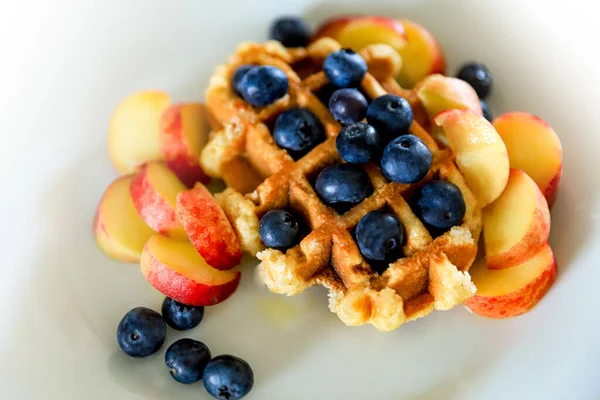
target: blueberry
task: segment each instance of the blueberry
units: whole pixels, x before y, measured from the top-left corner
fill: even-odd
[[[176,340],[168,349],[165,354],[165,363],[172,377],[178,382],[185,384],[195,383],[202,379],[204,369],[211,359],[211,354],[209,348],[202,342],[187,338]]]
[[[262,242],[268,247],[283,250],[293,247],[298,242],[299,225],[297,221],[289,212],[282,210],[273,210],[268,212],[261,218],[260,222],[259,231]]]
[[[458,72],[457,77],[462,80],[470,84],[476,92],[480,99],[484,100],[488,95],[491,90],[493,81],[491,74],[485,65],[475,62],[470,62],[462,65]]]
[[[382,142],[378,132],[371,126],[365,123],[360,122],[356,122],[345,126],[340,132],[336,139],[336,147],[339,154],[346,162],[353,163],[365,163],[376,160],[381,154]]]
[[[381,168],[384,175],[390,180],[399,183],[416,183],[426,176],[432,164],[432,154],[428,148],[421,139],[411,134],[406,134],[395,139],[385,147],[381,161]]]
[[[275,20],[270,29],[270,38],[279,41],[286,47],[306,47],[310,38],[310,32],[308,26],[302,19],[295,17],[281,17]]]
[[[268,105],[285,96],[288,91],[289,87],[288,79],[284,72],[280,69],[272,66],[258,66],[260,67],[251,68],[243,77],[240,84],[240,92],[245,100],[253,106],[260,107]]]
[[[330,98],[329,103],[329,109],[334,118],[339,122],[343,124],[347,124],[360,121],[366,116],[366,110],[368,106],[368,103],[364,95],[357,88],[343,88],[335,91]]]
[[[367,71],[367,65],[364,59],[357,53],[350,49],[342,49],[329,54],[326,58],[324,64],[324,71],[329,81],[336,86],[342,88],[355,87],[359,86]]]
[[[483,112],[483,116],[490,122],[494,121],[493,120],[493,116],[486,102],[482,100],[480,100],[481,107]]]
[[[165,322],[173,329],[181,331],[189,330],[197,326],[202,321],[204,314],[204,306],[191,306],[180,303],[166,296],[162,304],[162,315]]]
[[[377,98],[372,101],[367,110],[366,116],[368,123],[376,129],[384,139],[384,144],[387,144],[397,137],[408,133],[409,129],[412,124],[414,119],[413,112],[409,104],[404,98],[391,94],[387,94]]]
[[[208,393],[217,399],[224,400],[237,400],[242,398],[250,392],[254,384],[254,374],[249,364],[242,359],[231,355],[219,355],[211,360],[205,368],[203,376],[203,382]]]
[[[241,95],[242,91],[242,87],[241,83],[243,78],[250,69],[254,68],[254,66],[252,65],[245,64],[237,68],[233,75],[232,80],[232,87],[234,91],[238,96],[243,96]]]
[[[369,196],[372,192],[373,188],[368,176],[360,166],[353,164],[337,164],[325,168],[318,176],[316,180],[315,187],[317,193],[324,203],[335,208],[340,211],[344,211],[348,208],[359,203]]]
[[[295,107],[285,111],[277,118],[273,131],[273,136],[277,144],[288,152],[292,158],[297,159],[301,157],[310,151],[317,145],[325,140],[325,131],[323,126],[317,117],[308,109]]]
[[[455,184],[444,181],[434,181],[426,184],[416,196],[415,202],[416,206],[416,212],[420,219],[429,227],[446,230],[460,223],[464,217],[466,210],[464,199],[461,191]]]
[[[122,350],[128,355],[136,358],[149,356],[159,350],[163,344],[166,338],[166,325],[161,315],[153,310],[143,307],[139,307],[131,310],[125,315],[118,325],[117,334],[118,343]]]
[[[359,222],[356,228],[356,240],[362,255],[371,260],[390,262],[396,260],[400,255],[402,246],[404,239],[404,229],[397,217],[393,214],[384,210],[376,210],[365,215]]]

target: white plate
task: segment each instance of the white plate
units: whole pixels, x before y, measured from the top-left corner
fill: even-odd
[[[559,263],[559,276],[548,296],[528,315],[505,321],[493,321],[471,315],[461,307],[449,312],[439,312],[386,335],[371,327],[347,328],[327,309],[325,292],[317,288],[291,300],[273,295],[252,279],[254,261],[247,262],[242,288],[230,301],[208,310],[204,323],[189,334],[206,342],[215,353],[234,353],[248,360],[256,372],[256,387],[247,399],[597,399],[600,394],[599,286],[600,276],[598,173],[600,169],[598,117],[598,25],[594,11],[585,8],[585,0],[573,0],[556,7],[545,2],[401,1],[213,1],[118,0],[89,2],[73,1],[4,2],[1,7],[0,124],[2,165],[0,201],[2,252],[1,264],[0,399],[208,399],[201,385],[181,386],[169,378],[160,354],[142,361],[127,359],[118,349],[115,338],[116,323],[129,308],[142,305],[158,308],[162,298],[143,280],[137,267],[109,261],[97,249],[91,231],[93,211],[105,187],[115,177],[105,145],[108,118],[117,102],[132,91],[147,88],[165,89],[179,100],[201,100],[210,73],[243,39],[263,40],[271,19],[283,13],[302,14],[316,22],[332,15],[359,11],[416,19],[437,35],[446,51],[451,73],[462,60],[483,60],[493,72],[496,84],[490,105],[496,114],[509,110],[531,111],[547,119],[561,136],[565,154],[563,184],[553,214],[552,245]],[[169,331],[168,342],[184,335]]]

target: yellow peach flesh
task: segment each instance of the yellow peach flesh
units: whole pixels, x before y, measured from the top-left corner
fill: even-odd
[[[225,271],[221,271],[209,266],[192,245],[189,241],[169,238],[158,235],[154,235],[148,242],[148,251],[153,255],[155,259],[174,271],[196,282],[214,286],[222,285],[232,281],[239,272],[238,267]]]
[[[161,159],[160,143],[159,139],[160,133],[159,122],[163,113],[169,105],[170,99],[165,93],[157,91],[133,93],[119,104],[112,115],[109,128],[108,141],[109,153],[117,170],[122,173],[133,173],[139,165],[148,161]]]

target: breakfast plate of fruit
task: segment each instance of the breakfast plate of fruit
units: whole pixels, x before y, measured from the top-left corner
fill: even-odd
[[[195,2],[109,2],[94,6],[76,3],[67,9],[44,5],[26,24],[33,26],[15,47],[30,61],[4,73],[10,101],[5,107],[9,147],[5,182],[19,181],[3,210],[7,256],[0,286],[5,292],[1,397],[9,399],[383,399],[594,399],[600,397],[600,385],[593,374],[599,369],[595,288],[599,214],[596,171],[600,168],[592,107],[599,81],[581,43],[593,44],[593,21],[582,12],[576,15],[590,24],[567,22],[563,28],[583,39],[572,46],[551,22],[574,10],[537,4],[424,1],[362,3],[297,1],[292,8],[272,0],[253,5],[226,0],[208,6]],[[37,37],[47,37],[50,45],[41,50]],[[18,161],[20,149],[28,149],[25,163]]]

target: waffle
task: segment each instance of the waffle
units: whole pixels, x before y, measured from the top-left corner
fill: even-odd
[[[453,160],[452,150],[439,146],[419,122],[424,114],[412,92],[402,89],[394,79],[401,66],[399,56],[388,46],[375,44],[360,51],[370,70],[359,87],[368,98],[373,99],[387,93],[394,93],[407,99],[415,111],[415,121],[409,130],[425,142],[433,156],[432,168],[419,184],[407,185],[387,181],[376,164],[363,165],[375,189],[371,196],[342,215],[321,202],[312,185],[319,172],[329,165],[343,162],[336,151],[335,138],[341,127],[319,99],[319,91],[326,89],[327,80],[321,67],[326,55],[341,48],[334,40],[326,38],[315,42],[307,48],[287,49],[276,42],[242,44],[226,65],[218,67],[210,81],[206,96],[208,106],[223,128],[214,135],[202,153],[201,162],[206,172],[216,177],[223,177],[229,188],[215,196],[233,224],[244,249],[260,258],[259,272],[270,291],[293,296],[316,284],[329,289],[329,306],[347,326],[355,326],[370,323],[383,332],[394,330],[404,323],[424,316],[435,310],[447,310],[469,298],[476,291],[467,270],[475,259],[481,228],[481,210]],[[365,213],[384,208],[394,213],[405,228],[404,256],[391,264],[381,275],[375,272],[361,254],[353,237],[353,230]],[[466,214],[461,224],[434,238],[412,211],[409,202],[414,192],[425,183],[435,179],[447,180],[457,185],[462,191],[466,206]],[[325,128],[327,139],[302,158],[294,160],[274,143],[271,132],[274,120],[281,112],[295,106],[308,108],[320,119]],[[273,65],[283,70],[288,77],[290,88],[286,96],[265,108],[254,108],[233,93],[230,83],[233,72],[242,64]],[[260,218],[267,212],[275,209],[291,209],[303,219],[308,231],[298,245],[284,252],[263,248],[258,231]]]

